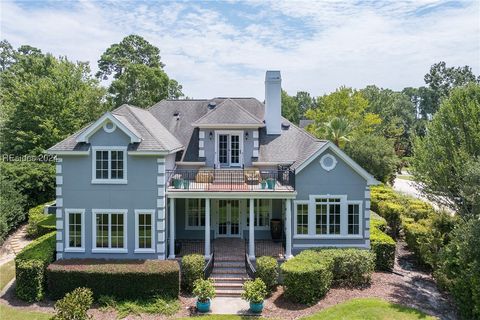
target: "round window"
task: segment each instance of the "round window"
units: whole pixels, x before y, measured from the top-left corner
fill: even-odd
[[[329,154],[325,154],[325,155],[321,157],[320,162],[321,165],[324,170],[329,171],[333,170],[335,167],[337,163],[337,161],[335,157],[333,155]]]
[[[109,122],[106,122],[103,126],[104,131],[108,133],[109,133],[113,132],[116,128],[116,126],[113,122],[107,121]]]

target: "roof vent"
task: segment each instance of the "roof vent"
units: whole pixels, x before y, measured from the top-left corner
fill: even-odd
[[[290,127],[290,123],[286,122],[282,122],[281,126],[282,130],[288,130]]]
[[[208,109],[212,110],[213,109],[216,107],[216,103],[214,101],[210,101],[212,102],[209,102],[208,107]]]
[[[177,111],[176,110],[173,114],[173,117],[175,117],[177,121],[180,119],[180,113]]]

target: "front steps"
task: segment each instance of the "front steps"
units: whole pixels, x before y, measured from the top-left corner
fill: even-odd
[[[245,268],[245,246],[243,240],[239,239],[224,239],[223,241],[214,241],[215,258],[213,270],[210,277],[214,282],[217,297],[240,297],[243,291],[243,284],[245,281],[250,279]]]

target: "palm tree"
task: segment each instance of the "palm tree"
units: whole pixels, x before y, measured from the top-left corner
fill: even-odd
[[[349,138],[352,131],[352,127],[347,119],[343,117],[334,117],[328,122],[324,123],[323,130],[327,139],[333,142],[337,146],[343,145],[346,142],[350,142]]]

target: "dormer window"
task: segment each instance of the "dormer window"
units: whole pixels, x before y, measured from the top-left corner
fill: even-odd
[[[127,151],[125,147],[92,147],[92,183],[97,184],[127,184],[127,159],[126,157]]]

